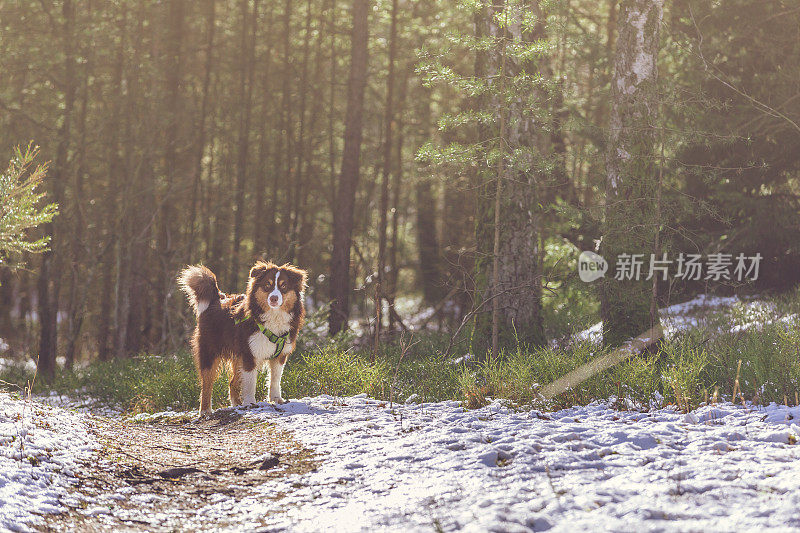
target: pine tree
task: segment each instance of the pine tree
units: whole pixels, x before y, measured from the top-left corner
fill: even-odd
[[[13,157],[4,173],[0,174],[0,265],[7,267],[19,267],[21,263],[23,253],[39,253],[48,250],[49,236],[31,239],[30,231],[43,224],[51,222],[57,211],[57,205],[53,203],[40,206],[46,195],[38,191],[47,172],[47,165],[32,166],[38,154],[38,148],[29,145],[26,149],[15,148]]]
[[[536,2],[494,0],[493,2],[475,4],[473,13],[476,26],[476,37],[459,36],[458,41],[476,53],[475,78],[459,76],[441,62],[430,62],[425,66],[429,81],[445,80],[476,96],[476,105],[469,111],[444,117],[440,122],[440,129],[445,130],[471,124],[478,130],[475,142],[467,144],[452,143],[439,149],[428,144],[420,153],[420,157],[442,163],[471,168],[480,191],[476,224],[477,251],[475,277],[479,293],[475,305],[485,312],[479,316],[474,337],[479,347],[491,347],[493,353],[520,344],[528,346],[543,344],[544,340],[541,310],[540,206],[538,196],[540,188],[549,179],[551,150],[549,144],[551,80],[545,77],[547,60],[543,16]]]

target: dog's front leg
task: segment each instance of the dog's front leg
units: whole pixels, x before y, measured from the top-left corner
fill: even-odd
[[[251,405],[256,403],[255,397],[257,378],[258,371],[255,367],[252,371],[246,371],[242,370],[241,375],[241,382],[243,405]]]
[[[285,363],[285,357],[279,357],[269,361],[270,372],[269,401],[280,404],[286,403],[281,394],[281,379]],[[283,358],[284,363],[280,363]]]

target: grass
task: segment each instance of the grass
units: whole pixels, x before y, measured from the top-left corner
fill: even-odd
[[[587,341],[560,348],[544,348],[533,351],[515,350],[484,360],[455,361],[455,357],[442,355],[447,338],[439,334],[429,334],[382,346],[380,354],[374,358],[369,350],[358,351],[353,346],[352,337],[342,336],[333,341],[312,338],[311,345],[293,355],[283,377],[284,397],[297,398],[316,395],[347,396],[363,393],[375,398],[401,402],[413,395],[417,401],[461,400],[470,408],[486,404],[486,398],[505,398],[518,405],[560,408],[612,398],[620,408],[648,408],[656,397],[687,411],[713,398],[730,399],[738,389],[742,398],[762,404],[772,402],[796,405],[800,394],[800,323],[796,320],[730,333],[731,326],[778,318],[800,311],[800,291],[773,299],[762,306],[738,306],[725,310],[710,311],[701,326],[687,331],[660,346],[657,353],[633,357],[572,387],[545,406],[538,394],[540,387],[603,354],[603,348]],[[95,363],[84,369],[61,374],[51,389],[75,396],[76,392],[119,406],[131,412],[196,409],[199,390],[190,354],[184,352],[167,356],[147,355],[105,363]],[[227,406],[227,376],[223,375],[214,386],[214,407]],[[17,370],[8,370],[0,379],[7,382],[25,384],[31,376]],[[267,373],[259,376],[257,398],[266,397]],[[35,392],[45,392],[43,383],[37,383]]]

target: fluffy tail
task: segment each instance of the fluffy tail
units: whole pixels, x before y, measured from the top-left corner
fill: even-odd
[[[187,295],[189,302],[195,310],[195,314],[199,317],[210,305],[219,304],[219,291],[216,278],[212,271],[206,267],[201,265],[194,265],[185,268],[178,277],[178,283],[181,288]]]

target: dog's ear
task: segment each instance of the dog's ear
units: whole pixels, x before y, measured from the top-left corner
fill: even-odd
[[[291,284],[297,288],[299,292],[303,292],[306,288],[307,284],[307,271],[301,269],[289,264],[284,264],[281,268],[286,274]]]
[[[251,269],[249,275],[249,277],[253,279],[257,278],[266,272],[268,267],[266,263],[260,261],[255,264]]]

